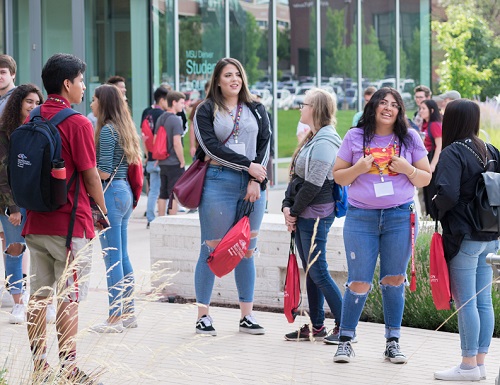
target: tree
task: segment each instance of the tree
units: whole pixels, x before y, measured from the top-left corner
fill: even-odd
[[[450,5],[447,9],[448,20],[444,22],[433,21],[432,26],[436,34],[436,38],[439,48],[445,52],[445,56],[436,72],[441,77],[439,87],[440,91],[454,89],[460,92],[463,98],[473,98],[480,95],[486,81],[492,77],[492,72],[488,65],[492,62],[491,58],[486,60],[489,63],[480,63],[479,55],[484,54],[488,50],[480,40],[491,41],[493,36],[492,31],[487,28],[484,21],[469,0],[459,5]]]
[[[345,35],[347,32],[344,26],[345,14],[345,10],[333,10],[329,7],[326,13],[327,26],[325,35],[324,50],[323,71],[330,76],[333,75],[348,76],[350,75],[353,62],[355,62],[351,56],[352,50],[347,47],[345,43]]]

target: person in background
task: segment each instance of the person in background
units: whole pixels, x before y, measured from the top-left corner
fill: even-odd
[[[98,173],[96,168],[95,147],[93,137],[93,128],[89,120],[80,113],[69,117],[57,126],[61,134],[62,150],[62,157],[65,163],[67,183],[76,169],[79,180],[79,191],[73,183],[68,192],[68,202],[59,209],[49,212],[27,211],[27,219],[22,233],[30,251],[30,291],[31,295],[27,315],[27,329],[33,361],[33,382],[37,383],[53,376],[53,371],[47,360],[46,306],[54,284],[58,282],[58,308],[56,324],[59,357],[61,365],[60,374],[73,384],[89,384],[94,380],[92,375],[85,374],[76,364],[79,302],[85,299],[88,293],[89,277],[92,258],[92,247],[88,247],[89,239],[94,237],[94,228],[90,205],[89,196],[93,198],[106,215],[107,210]],[[41,108],[41,116],[48,120],[64,109],[81,102],[86,88],[83,79],[86,64],[74,55],[64,54],[55,54],[50,57],[42,69],[42,80],[48,96]],[[78,201],[70,249],[65,246],[74,201]]]
[[[177,114],[184,109],[185,103],[185,94],[177,91],[169,91],[167,95],[167,109],[158,119],[155,125],[155,132],[156,134],[161,126],[165,128],[167,136],[167,153],[170,155],[165,159],[159,160],[161,185],[158,203],[158,212],[159,216],[164,216],[166,211],[166,204],[172,193],[175,184],[185,171],[185,163],[182,139],[183,132],[182,121]],[[176,199],[169,203],[168,215],[176,215],[178,211],[178,203]]]
[[[349,363],[354,354],[351,344],[368,295],[371,289],[376,265],[380,254],[380,285],[383,303],[386,342],[384,357],[394,364],[406,363],[407,358],[401,350],[399,343],[405,300],[406,273],[412,246],[412,230],[411,215],[414,210],[414,189],[429,184],[431,177],[430,168],[425,149],[417,131],[409,129],[402,98],[397,90],[384,86],[374,94],[366,106],[358,125],[347,132],[337,155],[333,171],[335,181],[342,186],[349,185],[348,208],[343,229],[343,233],[348,270],[348,280],[344,295],[338,349],[332,361],[339,363]]]
[[[198,107],[194,121],[195,132],[199,145],[196,155],[197,159],[210,161],[205,178],[199,210],[201,233],[201,250],[194,277],[198,314],[195,330],[197,334],[217,335],[209,309],[215,278],[207,263],[207,258],[233,224],[243,205],[248,202],[253,203],[253,210],[250,215],[250,241],[248,250],[234,271],[241,314],[239,325],[239,332],[253,334],[264,334],[265,330],[256,320],[252,313],[256,273],[254,261],[258,234],[265,210],[266,169],[269,153],[270,130],[268,117],[264,105],[254,102],[248,88],[248,80],[243,67],[238,60],[231,58],[223,58],[218,61],[215,67],[207,96],[204,102]]]
[[[193,104],[191,106],[191,110],[189,116],[190,125],[189,128],[189,136],[190,152],[190,156],[194,159],[197,147],[198,147],[198,143],[197,143],[194,131],[194,118],[196,111],[197,107],[202,103],[204,99],[202,98],[201,98]],[[206,96],[210,85],[210,81],[207,81],[204,86],[204,90]]]
[[[363,93],[365,105],[368,103],[372,96],[376,91],[376,87],[372,86],[368,86],[364,91],[364,95]],[[354,116],[352,122],[352,127],[358,126],[357,125],[357,124],[363,113],[363,109],[360,110],[362,111],[358,111]]]
[[[14,301],[14,305],[9,317],[9,324],[22,324],[26,319],[26,304],[22,301],[26,283],[26,277],[23,273],[23,260],[26,248],[25,240],[21,235],[26,218],[26,210],[17,206],[14,201],[9,184],[7,169],[9,150],[10,136],[14,130],[25,122],[31,111],[43,101],[43,96],[38,87],[32,84],[25,84],[15,88],[5,106],[0,121],[0,221],[3,227],[6,244],[4,251],[5,265],[5,271],[7,278],[7,287]]]
[[[480,107],[476,102],[465,99],[459,99],[448,104],[443,119],[443,149],[441,153],[435,179],[437,193],[434,201],[443,230],[444,253],[448,263],[451,292],[458,311],[458,322],[462,359],[460,365],[450,369],[434,372],[435,379],[447,381],[476,381],[487,379],[485,360],[494,330],[495,318],[492,302],[491,286],[492,282],[492,267],[485,261],[488,253],[497,253],[499,249],[498,232],[476,232],[464,212],[464,202],[470,202],[475,195],[477,182],[485,170],[485,165],[491,166],[490,171],[500,172],[500,155],[498,149],[490,144],[486,145],[478,136],[480,127]]]
[[[436,167],[437,166],[442,146],[442,127],[441,122],[442,118],[437,105],[435,101],[431,100],[425,100],[420,103],[419,114],[422,119],[422,131],[424,134],[424,146],[428,152],[427,156],[429,160],[431,169],[432,177],[430,184],[427,186],[423,187],[423,192],[426,212],[432,219],[436,218],[432,205],[432,200],[436,192],[434,183]]]
[[[146,171],[149,175],[149,186],[147,206],[146,216],[147,218],[147,228],[149,228],[150,224],[155,218],[155,210],[159,196],[161,183],[160,172],[160,167],[157,160],[153,159],[151,151],[149,153],[144,143],[144,152],[147,153],[147,158]],[[155,104],[151,107],[145,109],[142,114],[141,121],[142,122],[141,126],[147,121],[153,134],[155,133],[155,126],[158,119],[168,108],[167,96],[168,90],[161,86],[155,90],[154,94]]]
[[[126,94],[127,90],[126,87],[125,78],[121,76],[117,75],[112,75],[114,76],[110,76],[106,81],[106,85],[107,84],[115,85],[121,92],[123,96],[126,101],[128,100]]]
[[[289,232],[295,232],[295,241],[304,271],[308,271],[306,282],[310,321],[311,325],[305,324],[298,330],[284,335],[287,341],[306,341],[327,337],[327,329],[325,325],[324,301],[326,300],[335,319],[335,327],[329,337],[328,343],[338,343],[342,306],[342,295],[339,288],[331,276],[328,267],[326,252],[328,233],[335,218],[335,203],[332,192],[333,184],[332,168],[342,141],[335,128],[336,120],[336,99],[329,93],[323,89],[314,88],[306,92],[304,103],[300,105],[301,116],[300,121],[311,127],[311,131],[298,146],[292,158],[290,169],[290,181],[282,205],[286,225]]]
[[[457,100],[461,98],[461,94],[458,91],[454,90],[450,90],[438,96],[443,100],[441,110],[442,108],[442,115],[444,115],[448,103],[452,101]]]
[[[416,106],[417,111],[415,113],[413,119],[411,123],[415,124],[419,132],[422,128],[422,119],[419,113],[419,108],[422,101],[431,99],[432,95],[430,88],[424,85],[419,85],[414,88],[414,99]]]
[[[100,235],[101,248],[105,251],[104,260],[106,265],[109,307],[109,316],[105,321],[92,327],[93,331],[100,333],[120,333],[126,328],[137,328],[137,320],[135,314],[133,294],[134,290],[134,275],[128,252],[128,222],[133,210],[133,198],[131,188],[127,180],[129,164],[140,162],[141,158],[140,140],[138,136],[126,102],[117,86],[106,84],[96,88],[92,101],[91,107],[98,120],[95,136],[97,159],[97,169],[104,188],[107,188],[104,195],[110,224],[110,228]]]
[[[7,102],[13,92],[15,88],[15,81],[17,69],[17,63],[10,55],[2,54],[0,57],[0,119],[5,107]],[[0,235],[2,247],[2,251],[6,249],[5,237],[2,226],[0,221]],[[6,262],[4,257],[4,267]]]

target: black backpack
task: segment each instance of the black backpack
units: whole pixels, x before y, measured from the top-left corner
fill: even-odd
[[[41,212],[55,211],[67,202],[67,191],[76,178],[76,170],[66,187],[66,180],[55,179],[52,175],[53,162],[62,162],[61,153],[61,140],[59,132],[56,126],[69,117],[80,113],[70,108],[66,108],[59,112],[49,121],[41,116],[40,105],[30,113],[30,121],[15,129],[11,135],[8,164],[9,183],[12,191],[13,198],[17,206],[30,210]]]

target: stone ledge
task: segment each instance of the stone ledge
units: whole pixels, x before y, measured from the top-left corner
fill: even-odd
[[[194,272],[198,260],[200,247],[200,234],[198,213],[182,215],[159,217],[150,224],[151,260],[151,268],[153,275],[157,274],[162,267],[169,266],[168,273],[152,279],[152,286],[156,288],[167,284],[164,295],[177,295],[189,299],[195,299],[194,280]],[[283,216],[279,214],[265,214],[259,235],[258,246],[260,253],[255,259],[256,273],[255,304],[260,306],[283,307],[283,289],[288,259],[290,236],[285,227]],[[347,266],[342,235],[343,219],[336,219],[331,227],[328,239],[327,256],[332,276],[342,290],[347,276]],[[216,277],[212,298],[213,302],[232,304],[238,304],[238,299],[233,272],[220,279]],[[303,304],[307,307],[307,299],[303,288]]]

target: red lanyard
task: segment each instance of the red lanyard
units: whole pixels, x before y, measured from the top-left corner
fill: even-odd
[[[242,104],[238,104],[236,117],[235,118],[231,112],[230,113],[231,117],[233,121],[233,129],[231,133],[229,135],[223,142],[224,145],[229,139],[232,135],[234,137],[235,143],[238,143],[239,128],[240,120],[242,112]]]

